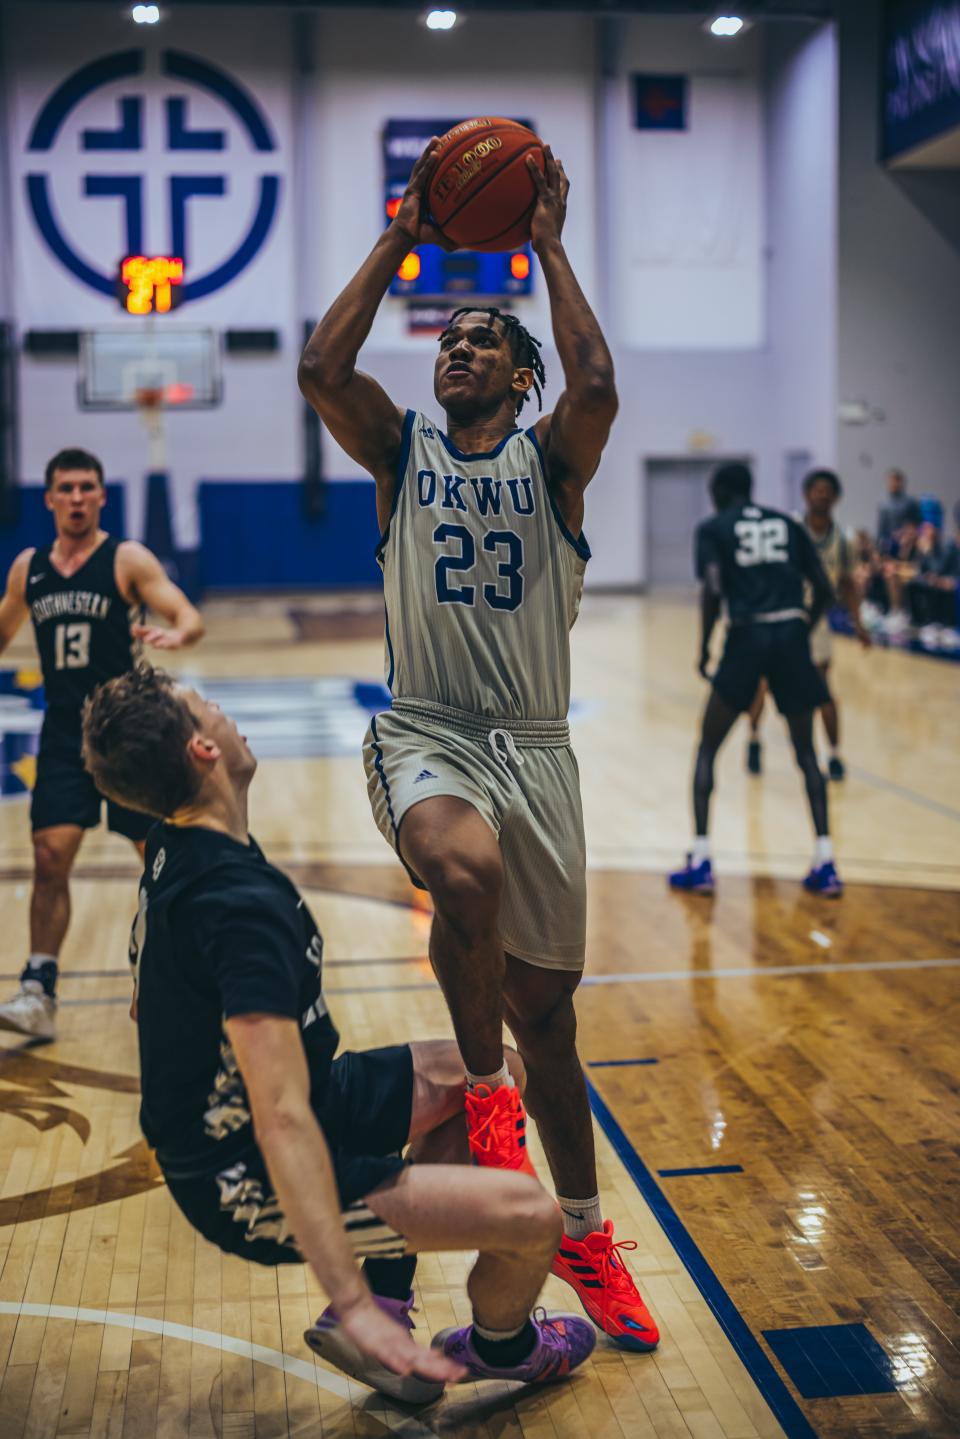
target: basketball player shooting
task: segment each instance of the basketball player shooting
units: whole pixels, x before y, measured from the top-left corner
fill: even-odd
[[[119,542],[99,526],[106,495],[102,465],[94,455],[79,449],[65,449],[51,459],[45,473],[45,504],[52,513],[57,536],[51,546],[23,550],[12,563],[0,609],[0,653],[6,648],[28,616],[32,620],[43,676],[46,705],[31,806],[34,870],[30,906],[30,951],[16,995],[0,1006],[0,1027],[42,1042],[55,1039],[59,953],[70,921],[69,875],[86,830],[98,826],[104,799],[83,767],[81,755],[81,711],[84,700],[98,683],[131,669],[139,643],[166,651],[193,645],[204,633],[200,615],[150,551],[136,541]],[[107,800],[107,828],[130,839],[141,856],[150,818]],[[166,625],[143,624],[145,607],[159,615]]]
[[[377,824],[412,876],[433,898],[430,956],[446,999],[467,1073],[466,1110],[469,1141],[475,1164],[533,1172],[526,1150],[524,1103],[504,1061],[503,1020],[513,1032],[527,1071],[526,1101],[538,1125],[563,1213],[564,1235],[552,1271],[573,1286],[591,1319],[624,1348],[649,1351],[660,1338],[624,1260],[600,1206],[590,1109],[577,1049],[573,998],[585,963],[585,849],[577,766],[569,740],[570,629],[577,616],[589,548],[583,533],[584,491],[596,471],[617,407],[612,358],[561,243],[569,185],[562,166],[546,149],[543,174],[531,156],[526,161],[536,192],[530,236],[544,275],[565,384],[554,411],[520,429],[519,414],[546,380],[538,343],[517,319],[494,308],[457,310],[440,337],[433,384],[446,429],[424,414],[398,408],[373,378],[357,369],[357,357],[397,268],[414,245],[445,240],[425,219],[425,193],[439,149],[433,140],[417,163],[395,218],[312,335],[301,360],[299,386],[339,443],[376,481],[386,608],[386,665],[393,706],[370,725],[364,749],[370,799]]]

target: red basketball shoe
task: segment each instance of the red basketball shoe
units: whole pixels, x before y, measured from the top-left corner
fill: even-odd
[[[583,1240],[564,1237],[552,1265],[552,1273],[566,1282],[575,1290],[585,1311],[597,1326],[623,1348],[644,1353],[653,1350],[659,1343],[659,1332],[639,1293],[620,1251],[636,1249],[635,1241],[613,1243],[613,1223],[607,1219],[602,1230],[591,1233]]]
[[[526,1115],[519,1088],[502,1085],[493,1090],[480,1083],[473,1090],[467,1089],[465,1099],[469,1145],[472,1161],[479,1166],[514,1170],[538,1177],[526,1149]]]

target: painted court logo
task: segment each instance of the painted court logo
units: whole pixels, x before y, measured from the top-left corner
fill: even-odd
[[[85,1147],[91,1138],[102,1139],[94,1134],[99,1106],[90,1099],[89,1091],[126,1096],[127,1125],[135,1133],[139,1083],[134,1076],[44,1059],[23,1050],[4,1050],[0,1056],[0,1114],[13,1116],[41,1134],[63,1126],[72,1131]],[[153,1190],[164,1182],[146,1141],[141,1136],[119,1153],[109,1154],[102,1169],[79,1180],[72,1179],[0,1197],[0,1228],[52,1215],[70,1213]]]
[[[159,77],[147,75],[147,51],[137,48],[106,55],[69,74],[41,106],[26,144],[34,166],[26,176],[27,201],[38,230],[51,253],[78,280],[96,292],[114,299],[116,276],[111,268],[97,268],[86,256],[104,249],[92,241],[102,222],[89,208],[105,200],[121,205],[122,229],[108,259],[148,252],[185,257],[190,277],[180,292],[184,302],[210,295],[237,277],[263,246],[278,210],[280,178],[265,157],[274,155],[277,145],[265,115],[251,94],[223,69],[188,53],[166,48],[159,55]],[[236,230],[230,247],[200,274],[190,273],[190,210],[197,199],[220,204],[219,231]],[[201,128],[191,123],[190,108],[200,96],[218,101],[224,119],[215,127]],[[145,199],[159,177],[165,196],[166,224],[157,227]],[[245,202],[244,186],[253,180],[253,218],[239,219]],[[230,169],[224,155],[228,151],[242,160],[242,168]],[[105,104],[113,104],[114,124],[103,125]],[[210,153],[210,168],[197,166],[196,156]],[[122,93],[111,93],[120,82]]]

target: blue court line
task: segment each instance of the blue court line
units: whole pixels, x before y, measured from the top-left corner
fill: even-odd
[[[589,1061],[588,1068],[611,1068],[644,1065],[651,1065],[659,1063],[659,1059],[647,1057],[648,1058],[622,1059],[599,1061]]]
[[[588,1077],[586,1083],[594,1115],[697,1287],[788,1439],[817,1439],[817,1435],[758,1341],[661,1189]]]
[[[665,1169],[659,1169],[657,1173],[659,1177],[667,1178],[731,1173],[743,1173],[743,1166],[734,1164],[732,1165],[712,1165]]]

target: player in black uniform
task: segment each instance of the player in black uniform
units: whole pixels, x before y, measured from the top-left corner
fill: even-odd
[[[468,1376],[543,1382],[561,1377],[589,1355],[596,1341],[592,1324],[575,1316],[529,1317],[561,1236],[559,1209],[534,1178],[516,1171],[468,1167],[463,1061],[453,1041],[428,1041],[333,1057],[339,1040],[321,990],[322,940],[297,888],[266,860],[247,830],[247,794],[257,763],[235,726],[217,707],[143,666],[98,688],[84,710],[84,756],[100,790],[120,802],[167,819],[150,830],[132,946],[141,1067],[141,1122],[177,1204],[198,1231],[223,1250],[268,1265],[309,1262],[332,1302],[305,1338],[324,1358],[395,1397],[424,1401],[438,1396],[444,1382]],[[468,1283],[476,1324],[436,1336],[432,1355],[412,1342],[411,1289],[416,1250],[480,1250]],[[367,1255],[366,1277],[379,1297],[375,1301],[353,1258]],[[512,1050],[508,1062],[521,1085],[524,1067]],[[410,1141],[412,1165],[398,1157]]]
[[[131,669],[139,642],[161,649],[177,649],[195,642],[204,633],[200,616],[148,549],[135,542],[119,542],[100,528],[100,515],[106,499],[101,461],[81,449],[67,449],[51,458],[45,474],[45,501],[54,518],[56,537],[52,546],[24,550],[12,564],[0,608],[0,653],[28,617],[32,620],[43,674],[46,706],[31,807],[35,872],[30,907],[30,952],[17,994],[0,1006],[0,1026],[43,1042],[55,1038],[58,957],[70,918],[69,875],[85,831],[99,824],[103,800],[83,767],[81,755],[81,709],[85,698],[99,682]],[[108,828],[130,839],[141,854],[150,819],[107,801]],[[143,609],[148,607],[162,617],[170,628],[143,625]]]
[[[826,786],[813,745],[813,718],[829,696],[823,678],[811,660],[809,633],[831,601],[833,592],[807,532],[787,515],[751,502],[752,476],[744,464],[722,465],[711,478],[711,492],[718,514],[699,525],[696,535],[696,573],[702,583],[701,602],[702,634],[698,669],[707,678],[710,641],[724,599],[727,605],[729,628],[722,660],[712,679],[713,689],[704,712],[693,786],[693,803],[696,833],[685,867],[669,875],[672,888],[712,894],[714,885],[708,837],[708,813],[716,754],[740,713],[750,709],[761,680],[765,679],[786,722],[806,787],[817,839],[813,865],[803,883],[808,890],[835,897],[843,891],[834,864],[828,825]],[[805,603],[805,581],[812,589],[810,609]]]

